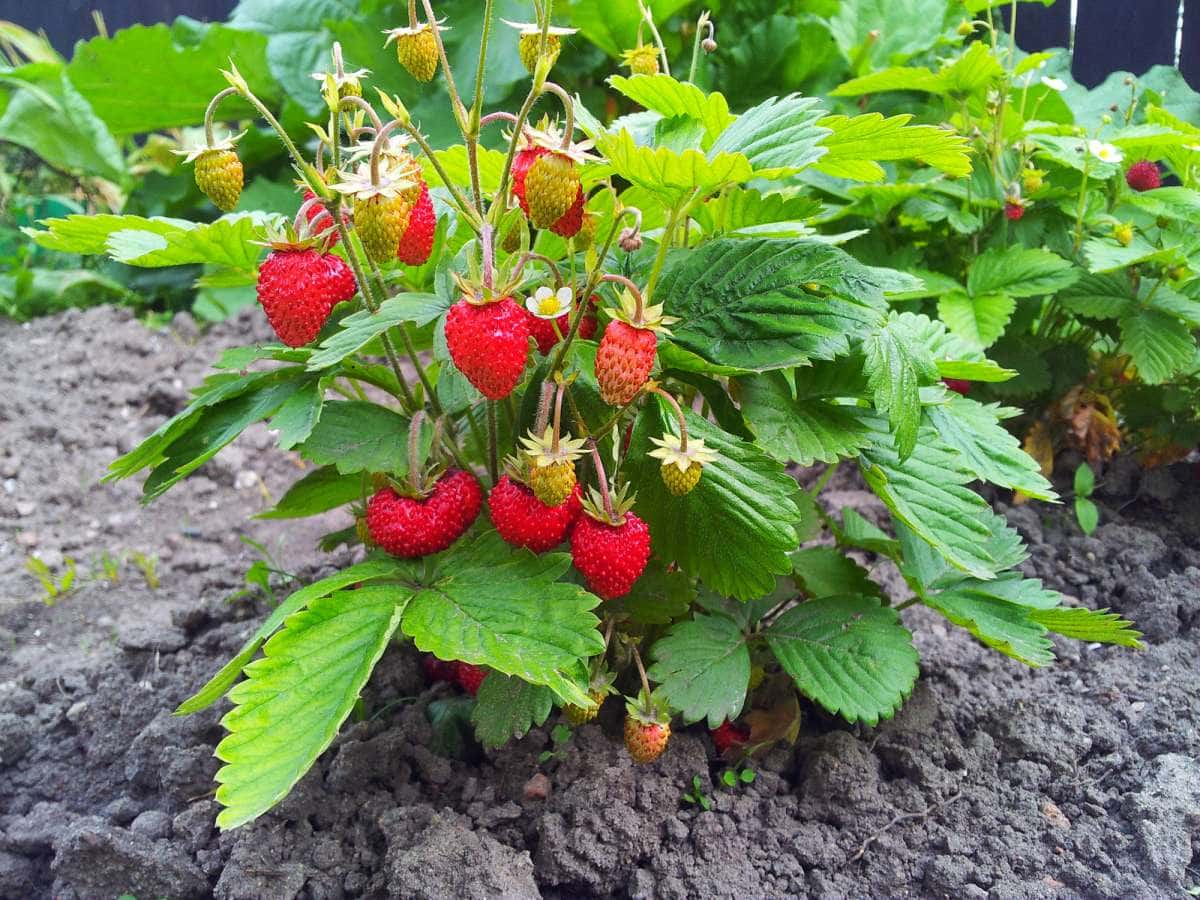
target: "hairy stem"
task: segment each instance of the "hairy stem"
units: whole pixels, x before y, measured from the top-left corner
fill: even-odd
[[[227,97],[240,93],[235,87],[229,87],[217,93],[210,102],[206,110],[204,118],[204,125],[206,144],[207,148],[212,148],[214,143],[213,121],[217,107]]]

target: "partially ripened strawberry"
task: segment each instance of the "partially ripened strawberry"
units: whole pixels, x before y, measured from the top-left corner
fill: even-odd
[[[657,337],[655,331],[645,328],[638,328],[624,321],[614,320],[606,327],[595,360],[595,373],[602,399],[612,406],[623,406],[631,402],[648,379],[653,368],[656,357]]]
[[[550,125],[544,123],[540,129],[526,128],[511,170],[512,190],[521,208],[535,228],[553,231],[563,237],[572,237],[580,231],[583,221],[585,197],[581,186],[579,164],[589,159],[586,149],[590,142],[563,145],[562,136]]]
[[[335,305],[354,296],[357,287],[354,275],[344,260],[333,254],[321,252],[315,248],[297,246],[297,249],[276,249],[269,254],[260,267],[257,282],[257,296],[273,329],[283,342],[292,347],[300,347],[313,341],[321,330]]]
[[[949,378],[942,378],[943,383],[948,389],[957,393],[963,396],[967,396],[971,388],[971,382],[966,380]]]
[[[656,697],[647,697],[643,689],[636,700],[627,700],[627,713],[624,725],[624,738],[626,748],[634,762],[643,764],[651,762],[660,757],[667,747],[671,733],[669,722],[669,713],[664,702]]]
[[[455,662],[442,660],[432,654],[428,653],[422,657],[422,668],[427,681],[432,684],[455,681]]]
[[[1011,221],[1018,221],[1023,218],[1026,208],[1026,203],[1009,200],[1004,203],[1004,214],[1007,219]]]
[[[577,190],[575,200],[565,213],[556,220],[550,227],[551,231],[564,238],[574,237],[581,232],[584,220],[585,196],[581,185]]]
[[[646,567],[651,553],[651,539],[649,528],[641,518],[631,512],[632,500],[624,497],[623,490],[613,496],[611,515],[600,496],[595,493],[584,502],[584,509],[571,532],[571,546],[573,565],[583,576],[592,592],[606,600],[620,598],[629,592]]]
[[[1161,174],[1159,168],[1154,162],[1147,160],[1141,160],[1133,164],[1126,173],[1126,183],[1134,190],[1140,192],[1159,188],[1161,184]]]
[[[432,202],[427,184],[422,181],[419,196],[408,218],[407,226],[400,239],[396,255],[401,262],[414,266],[423,265],[430,257],[437,227],[437,217]]]
[[[367,520],[372,539],[385,551],[399,557],[412,558],[439,552],[447,548],[465,532],[479,514],[483,500],[482,490],[473,475],[460,470],[449,470],[439,478],[428,496],[422,498],[403,496],[389,486],[374,494],[367,504]]]
[[[481,685],[488,674],[489,670],[480,666],[459,661],[454,663],[454,679],[465,692],[472,696],[477,695]]]
[[[448,350],[455,365],[484,396],[493,400],[502,399],[510,394],[522,376],[528,356],[529,325],[527,311],[506,296],[498,301],[479,303],[464,298],[451,306],[446,315],[445,332]]]
[[[354,207],[354,223],[368,257],[380,264],[387,262],[397,256],[401,239],[407,229],[413,206],[402,193],[390,196],[384,195],[372,196],[356,201]]]
[[[316,194],[310,190],[306,189],[303,195],[303,203],[313,202],[305,209],[305,214],[311,233],[318,236],[329,230],[328,239],[331,246],[336,246],[340,239],[332,215],[324,205],[318,199]],[[349,224],[349,215],[343,211],[341,217],[344,224]]]
[[[576,484],[567,500],[557,506],[547,506],[538,499],[530,488],[505,474],[488,495],[489,514],[497,531],[506,542],[514,546],[527,548],[536,553],[546,552],[562,543],[581,509],[579,488]]]
[[[205,150],[196,157],[194,174],[196,183],[202,192],[223,212],[229,212],[236,206],[244,183],[244,170],[235,150],[231,148]]]
[[[724,755],[730,748],[745,744],[750,738],[750,729],[736,724],[727,719],[717,728],[710,731],[710,736],[718,753]]]

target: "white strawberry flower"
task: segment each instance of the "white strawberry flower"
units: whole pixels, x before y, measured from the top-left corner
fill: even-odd
[[[1040,80],[1043,85],[1057,92],[1062,92],[1066,90],[1068,86],[1064,80],[1050,76],[1042,76]]]
[[[1088,149],[1091,154],[1101,161],[1106,163],[1117,164],[1121,162],[1123,158],[1121,151],[1114,145],[1096,140],[1092,140],[1088,142]]]
[[[536,317],[549,320],[557,319],[570,311],[573,298],[573,292],[571,288],[564,286],[555,291],[545,285],[535,291],[533,296],[526,300],[526,308]]]

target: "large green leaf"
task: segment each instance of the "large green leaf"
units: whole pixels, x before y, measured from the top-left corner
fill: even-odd
[[[636,3],[616,2],[609,0],[574,0],[568,5],[570,25],[579,29],[582,35],[612,57],[618,57],[622,51],[634,46],[642,20]],[[656,22],[663,23],[687,4],[687,0],[651,0],[647,4]]]
[[[164,24],[134,26],[78,44],[67,71],[73,83],[115,135],[127,135],[203,123],[205,111],[213,95],[229,86],[219,71],[234,63],[259,98],[272,105],[280,94],[266,67],[266,39],[258,34],[217,24],[203,25],[182,20],[173,29]],[[229,98],[217,109],[218,118],[228,121],[253,115],[250,105]]]
[[[872,597],[881,597],[879,585],[869,579],[869,572],[835,547],[820,546],[804,548],[792,554],[795,575],[808,598],[830,597],[849,594]],[[859,517],[847,520],[851,522],[866,522]],[[888,539],[883,535],[884,547]]]
[[[905,328],[914,340],[924,345],[933,356],[940,375],[944,378],[955,378],[986,382],[1002,382],[1012,378],[1017,372],[1001,367],[987,358],[979,348],[947,330],[943,323],[920,314],[904,312],[893,316],[895,324]]]
[[[914,55],[930,49],[937,44],[941,32],[949,25],[954,14],[951,7],[942,0],[842,0],[837,12],[830,20],[830,29],[841,52],[848,62],[877,66],[900,63]]]
[[[709,362],[758,371],[796,366],[815,359],[829,359],[848,352],[850,339],[864,337],[882,323],[886,302],[883,292],[910,289],[916,280],[891,270],[865,267],[843,251],[818,240],[757,239],[746,240],[718,239],[688,253],[675,255],[668,263],[653,300],[665,303],[667,313],[682,318],[672,331],[672,342]]]
[[[485,747],[499,748],[511,739],[523,737],[532,727],[544,724],[553,709],[553,692],[544,686],[531,684],[515,677],[493,672],[487,675],[480,686],[471,716],[477,738]]]
[[[1016,307],[1016,300],[1007,294],[994,293],[971,296],[958,290],[939,297],[937,306],[939,317],[953,334],[979,349],[986,349],[1002,336]]]
[[[881,419],[865,418],[876,435],[876,441],[860,455],[860,468],[869,486],[885,503],[895,518],[904,523],[956,568],[983,579],[994,577],[997,560],[987,551],[986,542],[993,536],[988,521],[990,510],[986,502],[966,486],[976,477],[964,464],[959,452],[948,446],[930,426],[922,425],[913,454],[903,461],[897,453],[894,442]]]
[[[1154,309],[1133,311],[1120,319],[1121,345],[1130,355],[1141,379],[1148,384],[1160,384],[1191,362],[1196,352],[1196,343],[1188,326],[1172,315]]]
[[[363,495],[363,477],[357,474],[347,475],[339,473],[335,466],[330,465],[315,469],[299,481],[293,484],[274,507],[255,516],[261,519],[286,519],[307,517],[320,514],[358,500]]]
[[[735,118],[730,112],[724,96],[718,92],[707,94],[690,82],[680,82],[665,73],[651,76],[611,76],[607,81],[613,88],[646,109],[658,113],[668,119],[678,116],[685,116],[703,124],[708,141],[715,139]]]
[[[694,209],[693,217],[709,233],[729,233],[758,234],[777,223],[789,223],[793,226],[819,214],[822,205],[812,197],[779,193],[763,194],[751,188],[731,188]]]
[[[817,124],[824,114],[814,98],[804,98],[796,93],[780,98],[771,98],[745,112],[720,134],[709,150],[709,156],[717,160],[724,154],[739,154],[748,159],[757,177],[776,178],[796,173],[813,164],[827,152],[820,142],[831,132]]]
[[[656,196],[666,205],[672,205],[694,193],[702,195],[716,192],[720,188],[749,180],[754,175],[750,161],[740,153],[718,152],[715,145],[708,155],[694,149],[675,150],[664,147],[654,148],[638,145],[630,132],[623,129],[616,133],[602,132],[596,136],[596,148],[602,152],[616,174]]]
[[[1053,661],[1052,644],[1046,636],[1046,628],[1034,619],[1030,608],[996,597],[987,590],[988,583],[969,581],[961,585],[926,597],[925,604],[939,611],[951,621],[963,627],[985,644],[1011,657],[1034,667],[1042,666]]]
[[[946,444],[959,452],[962,462],[980,479],[1019,491],[1031,497],[1048,501],[1057,501],[1057,494],[1041,472],[1039,464],[1023,450],[1019,441],[1000,424],[1001,420],[1016,414],[1016,410],[1001,408],[996,404],[985,405],[964,397],[952,396],[947,403],[928,406],[926,411],[929,421]]]
[[[629,455],[629,479],[638,492],[636,511],[648,523],[657,557],[676,562],[685,573],[700,577],[706,586],[721,594],[744,600],[768,593],[775,587],[775,576],[792,570],[788,554],[799,544],[795,526],[801,517],[796,502],[798,486],[779,464],[755,445],[739,440],[692,413],[686,413],[689,435],[701,439],[720,456],[705,467],[699,483],[687,496],[673,497],[662,483],[659,460],[648,456],[650,437],[659,437],[673,420],[661,400],[648,403],[637,421]]]
[[[332,465],[343,475],[364,471],[402,475],[408,471],[407,446],[409,419],[375,403],[356,401],[327,401],[321,416],[309,437],[298,449],[302,457],[320,465]]]
[[[415,593],[405,613],[402,626],[419,648],[443,659],[455,659],[487,667],[551,689],[563,702],[589,706],[584,660],[603,651],[604,642],[597,628],[599,621],[590,610],[599,603],[598,598],[575,585],[558,582],[571,563],[568,554],[552,553],[538,557],[509,547],[493,531],[463,543],[434,558],[432,567],[411,584]]]
[[[652,557],[647,566],[628,594],[621,598],[606,602],[606,611],[613,615],[627,614],[634,622],[644,625],[659,625],[668,624],[686,614],[697,595],[697,591],[691,579],[684,573],[677,570],[669,571],[661,561]]]
[[[842,84],[831,93],[835,96],[859,96],[890,91],[910,91],[947,96],[962,100],[975,95],[981,96],[1004,76],[1004,70],[985,42],[971,43],[961,56],[945,64],[937,71],[920,67],[895,67],[879,70]]]
[[[1096,274],[1086,273],[1075,283],[1058,292],[1058,299],[1066,309],[1084,316],[1103,319],[1119,317],[1129,309],[1136,299],[1130,287],[1128,279],[1118,274]]]
[[[816,169],[833,176],[863,181],[882,181],[886,175],[879,161],[911,160],[933,166],[951,176],[965,176],[971,173],[968,142],[965,137],[945,128],[927,125],[910,125],[911,115],[906,114],[884,118],[880,113],[867,113],[853,117],[840,115],[823,118],[817,123],[831,132],[820,143],[829,152],[816,163]]]
[[[865,363],[864,367],[877,409],[888,416],[889,423],[895,435],[897,451],[902,459],[910,455],[915,445],[921,417],[920,385],[936,382],[940,376],[931,355],[926,347],[913,340],[903,322],[892,319],[882,328],[869,336],[864,342]]]
[[[678,623],[654,644],[651,652],[655,662],[648,672],[649,678],[658,684],[657,692],[689,723],[706,718],[710,728],[716,728],[726,719],[735,719],[742,711],[750,678],[751,661],[745,634],[735,621],[722,615],[697,615],[692,619]]]
[[[1083,274],[1072,263],[1048,250],[1013,246],[1006,248],[986,251],[974,260],[968,273],[967,290],[973,297],[997,292],[1016,298],[1037,296],[1054,293],[1073,284]]]
[[[911,691],[918,675],[918,654],[912,643],[912,636],[893,609],[880,606],[878,599],[855,596],[840,596],[806,601],[784,612],[765,632],[769,645],[786,672],[794,679],[800,691],[832,714],[840,715],[851,723],[861,721],[872,726],[893,715]]]
[[[325,339],[309,359],[308,368],[314,370],[327,368],[359,350],[376,337],[392,327],[404,322],[411,322],[419,326],[432,322],[448,308],[447,300],[434,294],[414,293],[402,293],[383,302],[376,313],[366,309],[359,310],[343,319],[338,330]]]
[[[263,658],[246,666],[246,678],[229,693],[235,707],[221,720],[229,733],[216,748],[215,755],[225,763],[218,773],[217,800],[225,807],[216,819],[220,828],[229,829],[251,821],[283,799],[335,737],[397,627],[404,607],[394,588],[367,587],[360,590],[335,593],[287,619],[282,630],[265,644]]]
[[[784,462],[795,462],[803,466],[810,466],[817,462],[833,463],[842,458],[853,455],[870,441],[869,432],[861,423],[854,407],[837,405],[820,398],[796,398],[790,374],[770,372],[762,375],[741,379],[736,382],[742,413],[755,434],[759,445],[774,457]]]

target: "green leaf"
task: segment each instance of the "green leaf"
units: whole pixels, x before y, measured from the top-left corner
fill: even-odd
[[[943,323],[920,314],[905,312],[893,316],[893,327],[903,327],[914,341],[924,345],[933,356],[940,376],[944,378],[956,378],[986,382],[1003,382],[1013,377],[1016,372],[1001,367],[987,358],[979,348],[948,331]]]
[[[1129,310],[1135,300],[1127,279],[1119,274],[1106,274],[1100,275],[1085,273],[1076,283],[1065,288],[1058,293],[1058,299],[1068,311],[1092,318],[1106,319],[1119,317]]]
[[[272,418],[272,428],[278,431],[277,443],[281,450],[289,450],[308,438],[321,414],[323,408],[326,385],[323,379],[312,379],[303,383],[296,392],[286,399]]]
[[[748,110],[719,135],[709,151],[710,158],[717,159],[723,154],[740,155],[748,159],[757,177],[776,178],[796,173],[813,164],[827,152],[820,142],[831,132],[817,124],[824,114],[816,99],[791,94],[783,98],[773,97]]]
[[[890,91],[912,91],[962,99],[982,95],[1004,77],[1004,69],[984,42],[976,42],[969,45],[963,54],[953,61],[943,65],[937,72],[922,67],[894,67],[870,73],[841,85],[831,93],[835,96],[859,96]]]
[[[1008,294],[986,294],[972,297],[960,292],[952,292],[938,299],[938,315],[953,334],[979,349],[985,349],[993,344],[1003,333],[1016,307],[1016,301]]]
[[[754,445],[737,439],[691,412],[685,412],[689,435],[701,439],[720,456],[705,466],[699,484],[683,498],[670,495],[661,481],[660,461],[647,455],[650,437],[660,437],[674,420],[660,399],[647,404],[638,418],[627,460],[629,480],[638,492],[637,512],[649,525],[656,555],[663,560],[674,560],[685,573],[700,577],[707,586],[722,595],[744,600],[768,593],[775,587],[775,576],[792,571],[788,553],[798,546],[795,525],[801,518],[796,502],[799,488],[783,467]]]
[[[237,213],[224,216],[210,223],[196,223],[175,219],[106,214],[89,216],[77,215],[41,221],[47,230],[25,229],[25,233],[40,246],[66,253],[91,254],[107,253],[112,259],[130,265],[151,268],[190,264],[206,264],[250,271],[255,271],[262,247],[253,242],[265,240],[268,225],[276,218],[257,213]]]
[[[194,695],[179,705],[174,715],[187,715],[208,707],[222,697],[238,678],[245,666],[251,661],[264,641],[280,627],[287,617],[305,608],[310,604],[354,583],[366,583],[396,574],[397,561],[387,558],[372,558],[313,583],[294,592],[274,610],[234,657],[227,663]]]
[[[848,352],[851,338],[863,338],[882,323],[886,303],[884,292],[909,289],[916,281],[895,271],[865,267],[840,249],[816,240],[720,239],[670,259],[653,299],[666,305],[666,312],[683,320],[673,327],[671,342],[708,362],[757,371],[792,367],[816,359],[829,359]]]
[[[266,67],[266,40],[261,35],[216,24],[195,26],[190,30],[181,24],[172,29],[164,24],[134,26],[78,44],[67,70],[72,81],[115,135],[127,135],[202,124],[209,100],[229,85],[219,72],[233,61],[256,95],[272,106],[280,94]],[[218,120],[230,121],[251,117],[251,106],[232,97],[218,107]]]
[[[792,554],[795,574],[806,594],[811,598],[832,597],[842,595],[856,595],[870,597],[881,597],[880,587],[870,579],[867,571],[834,547],[811,547],[799,550]]]
[[[698,593],[690,578],[679,570],[670,571],[660,560],[652,557],[642,574],[635,583],[629,594],[616,600],[607,601],[605,609],[614,615],[624,612],[635,622],[645,625],[666,625],[686,614]]]
[[[771,372],[762,375],[740,379],[736,383],[742,413],[755,434],[759,445],[778,460],[810,466],[817,462],[833,463],[844,457],[853,455],[870,441],[870,436],[859,420],[854,407],[837,405],[818,398],[796,399],[789,374]]]
[[[642,19],[636,4],[614,3],[609,0],[573,0],[569,7],[570,25],[580,29],[582,36],[612,57],[619,57],[622,51],[633,46],[639,32]],[[662,23],[688,4],[686,0],[652,0],[646,4],[656,22]],[[640,79],[647,76],[634,76]]]
[[[713,193],[723,187],[748,181],[754,174],[748,159],[743,154],[710,151],[708,156],[695,149],[676,151],[663,147],[656,149],[637,145],[629,131],[622,130],[615,134],[604,132],[597,135],[595,144],[616,173],[631,183],[648,191],[666,205],[671,206],[694,193],[704,194]]]
[[[905,524],[956,568],[983,579],[994,577],[997,561],[987,552],[986,543],[993,534],[987,523],[989,507],[983,499],[966,487],[976,476],[965,466],[959,453],[948,446],[929,425],[921,426],[913,454],[902,461],[897,454],[892,436],[887,433],[882,420],[867,418],[877,434],[876,442],[861,453],[859,465],[865,480],[898,520]]]
[[[1046,628],[1033,619],[1033,610],[997,597],[989,592],[987,583],[968,581],[957,587],[924,597],[924,603],[942,613],[949,620],[965,628],[983,643],[1011,657],[1034,667],[1045,665],[1053,661],[1054,657],[1050,640],[1045,636]]]
[[[433,151],[435,156],[446,174],[454,185],[468,188],[471,184],[470,167],[465,146],[458,144],[447,148]],[[506,159],[506,154],[494,149],[478,147],[478,169],[481,190],[486,193],[497,192]],[[427,183],[432,187],[441,185],[445,183],[437,170],[423,155],[421,159],[423,175]]]
[[[918,653],[912,645],[912,634],[902,625],[897,612],[868,597],[844,596],[810,600],[784,612],[765,632],[770,648],[785,670],[794,679],[800,692],[834,715],[840,715],[851,723],[861,721],[872,726],[892,716],[910,693],[918,676]]]
[[[530,684],[518,678],[491,671],[481,683],[470,718],[478,741],[486,747],[497,748],[504,746],[510,739],[523,737],[532,727],[544,724],[553,709],[554,693],[544,686]]]
[[[1110,643],[1137,649],[1145,649],[1140,639],[1142,635],[1131,622],[1114,613],[1109,613],[1106,609],[1094,610],[1081,607],[1057,607],[1053,608],[1033,610],[1032,617],[1049,630],[1066,637],[1088,642]]]
[[[422,327],[436,319],[448,309],[448,301],[436,295],[420,293],[404,293],[388,299],[374,313],[369,309],[362,309],[344,318],[340,323],[340,328],[324,340],[308,360],[309,370],[324,369],[334,365],[359,350],[385,331],[407,321]]]
[[[844,57],[853,64],[861,58],[861,67],[898,64],[916,54],[932,49],[938,41],[940,32],[957,21],[952,10],[943,0],[842,0],[835,15],[830,20],[830,29]]]
[[[900,545],[898,541],[887,534],[850,507],[843,508],[842,539],[845,543],[888,557],[896,557],[900,551]]]
[[[225,764],[217,774],[217,800],[225,807],[217,817],[217,825],[225,831],[255,819],[282,799],[333,740],[397,628],[404,607],[393,588],[369,587],[356,591],[337,592],[287,619],[282,630],[265,644],[263,658],[246,666],[247,679],[230,691],[234,707],[221,721],[229,733],[214,751]]]
[[[1130,355],[1141,379],[1148,384],[1161,384],[1193,360],[1196,350],[1196,344],[1189,327],[1172,315],[1151,309],[1131,312],[1120,319],[1121,345]]]
[[[293,484],[274,507],[255,516],[260,519],[287,519],[308,517],[329,511],[360,499],[363,491],[362,477],[358,475],[344,475],[339,473],[335,466],[330,465],[315,469],[299,481]]]
[[[339,473],[345,475],[363,471],[388,473],[400,476],[408,471],[407,446],[409,419],[378,404],[362,401],[328,401],[321,416],[309,437],[298,449],[302,457],[319,465],[334,465]]]
[[[576,585],[557,582],[571,564],[568,554],[551,553],[538,557],[505,544],[493,531],[473,540],[462,542],[432,559],[432,570],[413,583],[414,594],[401,625],[420,650],[490,668],[551,689],[564,702],[587,706],[587,677],[583,661],[603,651],[603,640],[597,628],[599,621],[591,611],[600,600]]]
[[[1093,492],[1095,484],[1094,472],[1088,463],[1084,462],[1079,465],[1075,472],[1073,480],[1073,491],[1077,497],[1090,497]]]
[[[1090,536],[1099,525],[1099,510],[1095,503],[1087,497],[1077,496],[1074,502],[1075,513],[1079,525],[1084,534]]]
[[[706,94],[692,83],[680,82],[665,73],[651,76],[637,76],[633,77],[611,76],[606,80],[609,85],[644,108],[660,114],[667,119],[683,115],[703,124],[709,143],[736,119],[729,111],[728,103],[720,92]]]
[[[939,374],[927,349],[911,340],[902,322],[891,320],[883,328],[871,335],[864,341],[865,367],[876,408],[887,416],[896,438],[896,448],[902,460],[911,454],[915,445],[921,414],[920,385],[938,381]]]
[[[758,234],[767,226],[783,223],[794,225],[818,214],[822,205],[812,197],[779,193],[763,194],[752,188],[735,188],[728,189],[694,209],[693,216],[708,233],[729,233]]]
[[[886,174],[878,162],[908,160],[930,165],[953,177],[967,176],[972,171],[967,138],[948,129],[929,125],[909,125],[912,115],[906,114],[885,118],[877,112],[851,117],[841,115],[824,117],[817,123],[831,132],[820,142],[829,152],[817,162],[816,169],[828,175],[862,181],[883,181]]]
[[[655,662],[648,671],[648,677],[659,685],[655,691],[668,702],[672,709],[679,710],[685,723],[706,719],[710,728],[716,728],[727,719],[736,719],[742,711],[750,678],[751,661],[745,635],[734,621],[724,616],[696,615],[693,619],[678,623],[662,638],[655,642],[651,651]]]
[[[1015,298],[1039,296],[1054,293],[1075,283],[1082,274],[1071,262],[1045,249],[1032,249],[1019,246],[1013,246],[1003,249],[986,251],[974,260],[968,273],[967,290],[973,296],[1002,293]]]
[[[929,421],[945,444],[959,452],[961,463],[979,479],[1016,490],[1034,498],[1052,502],[1058,499],[1053,487],[1041,473],[1039,464],[1023,450],[1018,439],[1000,424],[1001,420],[1015,414],[1016,410],[1002,408],[995,404],[982,404],[964,397],[951,396],[945,404],[932,405],[926,408]]]

